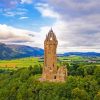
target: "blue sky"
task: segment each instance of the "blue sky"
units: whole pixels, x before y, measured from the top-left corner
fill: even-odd
[[[58,52],[62,52],[77,51],[82,51],[87,52],[89,51],[100,52],[100,4],[99,0],[0,0],[0,41],[6,43],[13,44],[28,45],[36,47],[40,47],[43,48],[43,42],[45,38],[46,33],[47,34],[51,27],[52,27],[54,31],[57,36],[59,43],[58,48]]]
[[[10,0],[6,3],[7,0],[1,0],[1,3],[2,7],[1,5],[0,18],[1,18],[0,21],[1,24],[5,24],[6,23],[8,25],[15,27],[27,29],[34,30],[34,28],[37,32],[38,31],[37,28],[38,25],[38,30],[41,26],[48,25],[52,25],[53,19],[49,18],[45,18],[41,17],[41,15],[39,11],[35,8],[36,4],[38,4],[38,2],[34,3],[33,4],[31,0],[22,0],[23,2],[23,3],[19,1],[21,0],[15,0],[15,2],[16,3],[12,4],[9,3],[13,1],[14,2],[13,0]],[[16,21],[18,23],[13,23]],[[33,29],[32,27],[33,25]]]

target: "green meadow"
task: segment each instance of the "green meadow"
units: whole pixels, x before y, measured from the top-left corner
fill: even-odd
[[[14,59],[10,60],[0,60],[0,69],[15,69],[19,68],[32,66],[33,67],[35,65],[39,65],[43,66],[43,63],[44,59],[40,57],[29,57],[27,58]],[[93,57],[95,58],[91,57],[87,57],[75,56],[70,56],[66,57],[58,57],[58,61],[57,59],[58,63],[58,67],[61,63],[74,63],[72,62],[76,63],[88,65],[100,65],[100,57]]]
[[[6,68],[4,69],[8,68],[6,69],[10,68],[8,69],[14,69],[24,67],[35,66],[33,65],[43,64],[39,62],[41,62],[41,59],[37,57],[30,57],[28,58],[17,59],[11,60],[0,60],[0,68]]]

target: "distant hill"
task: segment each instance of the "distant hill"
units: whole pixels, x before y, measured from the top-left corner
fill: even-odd
[[[68,56],[72,55],[79,56],[86,56],[89,57],[87,56],[92,57],[96,57],[96,56],[100,57],[100,53],[94,52],[67,52],[69,53],[65,53],[60,56]]]
[[[2,43],[0,43],[0,59],[10,59],[16,55],[17,55],[17,52],[15,52],[10,48],[6,45]]]
[[[19,58],[21,56],[25,57],[34,56],[43,56],[44,52],[44,50],[40,48],[36,47],[32,47],[23,45],[9,45],[7,46],[15,51],[16,51],[20,53]]]
[[[35,56],[33,57],[39,56],[43,56],[44,54],[44,50],[40,48],[27,46],[23,45],[14,45],[16,44],[11,45],[7,45],[3,43],[0,43],[0,59],[8,59],[21,58]],[[92,52],[69,52],[62,54],[58,54],[58,56],[71,56],[72,55],[79,56],[94,57],[98,57],[96,56],[100,57],[100,53]]]
[[[21,58],[33,56],[42,56],[44,54],[44,50],[40,48],[27,46],[23,45],[8,45],[1,43],[0,44],[0,59],[8,59],[17,58]]]

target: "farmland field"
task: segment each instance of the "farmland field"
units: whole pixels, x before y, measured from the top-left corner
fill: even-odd
[[[0,69],[15,69],[19,68],[32,66],[41,64],[42,66],[43,64],[43,58],[37,57],[27,57],[29,58],[25,58],[10,60],[0,60]],[[93,57],[88,57],[74,56],[69,56],[67,57],[58,57],[58,63],[61,62],[66,62],[70,63],[74,62],[88,65],[100,65],[100,57],[96,57],[92,58]]]
[[[39,58],[35,57],[36,58],[31,57],[29,58],[25,58],[12,60],[0,60],[0,68],[8,68],[6,69],[10,68],[8,69],[16,68],[27,67],[37,65],[39,64]]]

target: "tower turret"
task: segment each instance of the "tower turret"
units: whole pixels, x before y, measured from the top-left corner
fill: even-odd
[[[44,50],[45,48],[44,52],[45,50],[44,57],[44,71],[45,75],[43,75],[47,78],[46,79],[50,80],[48,79],[53,79],[54,78],[56,73],[57,73],[57,64],[56,66],[57,62],[56,50],[58,43],[58,42],[54,33],[52,29],[48,32],[48,36],[47,34],[45,41],[44,42]]]
[[[50,42],[51,41],[57,44],[58,44],[58,42],[56,36],[53,31],[52,29],[51,29],[46,36],[45,42],[48,42],[46,41]]]
[[[67,72],[66,68],[62,67],[61,66],[58,70],[57,67],[57,58],[56,51],[58,43],[56,36],[53,31],[52,29],[51,29],[46,36],[46,38],[44,42],[44,64],[42,76],[41,80],[44,81],[49,81],[56,82],[54,81],[59,82],[64,82],[66,78],[66,74],[67,76],[66,72]]]

